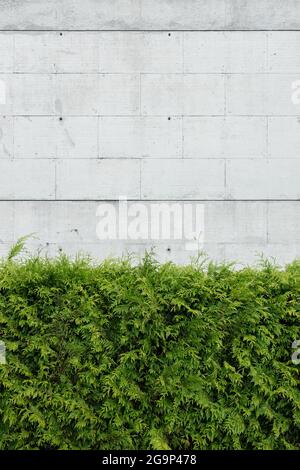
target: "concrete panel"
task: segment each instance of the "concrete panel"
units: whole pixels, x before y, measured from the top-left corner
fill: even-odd
[[[296,117],[268,117],[268,139],[269,153],[270,157],[281,158],[282,156],[287,157],[300,158],[300,118],[295,116]]]
[[[224,196],[224,162],[221,160],[205,159],[207,160],[195,160],[187,159],[183,160],[175,159],[154,160],[149,159],[142,162],[141,184],[142,198],[147,199],[168,199],[172,200],[199,199],[222,199]]]
[[[20,1],[12,0],[7,0],[1,4],[0,28],[6,30],[20,30],[55,29],[57,26],[57,6],[61,3],[57,0],[53,0],[49,2],[45,0],[24,0]]]
[[[9,229],[14,222],[13,234],[16,239],[26,234],[35,232],[42,241],[52,243],[58,243],[64,240],[65,242],[86,244],[91,243],[97,243],[99,239],[96,233],[96,226],[100,219],[96,212],[102,201],[47,201],[41,202],[37,201],[23,202],[19,201],[15,203],[0,203],[0,214],[9,215],[7,226]],[[267,244],[267,208],[274,206],[274,210],[278,208],[277,215],[286,206],[294,205],[296,209],[295,203],[279,203],[244,202],[224,201],[205,202],[201,201],[205,208],[204,227],[204,243],[210,245],[224,243]],[[143,205],[148,210],[152,202],[144,201]],[[108,202],[118,211],[118,202]],[[158,240],[150,240],[146,243],[158,243]],[[128,200],[128,209],[132,203]],[[291,218],[294,212],[289,212]],[[8,241],[13,238],[3,238]],[[125,240],[119,243],[125,245]],[[10,214],[15,214],[14,219]],[[284,238],[279,241],[283,242]]]
[[[99,112],[99,83],[98,76],[94,74],[62,74],[57,76],[57,97],[55,103],[56,114],[81,116],[86,115],[97,115]]]
[[[18,200],[27,199],[54,199],[55,195],[55,162],[51,160],[42,160],[24,159],[16,160],[0,159],[0,200],[14,199]]]
[[[61,249],[74,256],[79,252],[89,253],[97,259],[129,253],[142,254],[144,250],[153,247],[161,260],[169,260],[177,262],[187,262],[195,253],[186,250],[185,244],[180,241],[135,240],[98,240],[96,233],[96,225],[99,218],[96,213],[99,202],[85,201],[50,201],[8,202],[0,201],[1,238],[0,254],[7,252],[12,243],[21,236],[34,232],[35,236],[26,244],[31,252],[42,248],[42,254],[57,255]],[[270,258],[275,257],[278,262],[285,263],[299,256],[299,220],[299,202],[270,202],[266,203],[256,202],[215,201],[205,203],[205,240],[202,248],[212,260],[236,260],[238,268],[248,263],[252,264],[259,263],[262,254]],[[266,240],[266,211],[268,211],[268,244]]]
[[[151,157],[155,158],[166,157],[172,157],[176,158],[182,156],[182,123],[181,118],[153,117],[103,117],[99,119],[99,141],[100,157],[112,158],[119,157],[131,158],[142,157]]]
[[[300,48],[300,32],[290,31],[292,32],[268,32],[268,55],[269,71],[273,73],[300,73],[300,56],[299,52]]]
[[[13,142],[14,138],[13,125],[13,118],[5,116],[0,116],[0,158],[5,157],[3,158],[8,158],[13,156]]]
[[[207,75],[203,74],[181,75],[154,75],[142,75],[141,80],[141,92],[142,114],[149,115],[224,115],[224,75]],[[152,99],[155,95],[156,99]]]
[[[183,52],[182,48],[183,36],[180,32],[107,32],[99,34],[99,57],[100,71],[104,73],[181,73],[183,70]]]
[[[262,244],[267,244],[267,203],[261,202],[251,202],[245,201],[241,202],[235,201],[227,201],[219,202],[215,201],[205,203],[205,242],[210,244],[215,243],[227,243]]]
[[[25,234],[34,233],[26,245],[31,253],[41,249],[41,254],[57,255],[61,250],[73,256],[79,253],[88,253],[97,259],[102,259],[108,256],[120,256],[133,253],[137,256],[142,256],[146,250],[154,249],[157,256],[161,261],[189,262],[191,257],[197,256],[197,250],[186,249],[186,243],[179,240],[134,240],[130,239],[124,240],[100,240],[95,233],[99,218],[97,211],[100,202],[82,201],[47,201],[41,202],[37,201],[23,202],[17,201],[13,207],[0,206],[0,216],[7,213],[14,214],[14,218],[8,222],[11,230],[4,239],[4,243],[11,243]],[[205,241],[204,245],[198,248],[204,251],[213,259],[223,259],[224,250],[222,244]],[[116,209],[119,203],[111,203]],[[149,208],[149,202],[144,205]]]
[[[36,32],[28,32],[24,33],[15,33],[14,36],[15,45],[14,52],[14,71],[20,73],[54,73],[57,69],[56,65],[57,59],[58,46],[59,42],[57,37],[58,33]]]
[[[146,29],[155,30],[161,29],[198,30],[242,30],[265,29],[269,30],[284,29],[300,29],[300,8],[298,0],[168,0],[87,0],[83,2],[79,0],[53,0],[49,2],[45,0],[6,0],[2,6],[0,21],[0,28],[7,30],[53,30],[57,29],[82,30],[142,30]]]
[[[225,20],[225,0],[210,0],[208,3],[207,0],[190,0],[182,2],[178,0],[141,0],[141,23],[145,29],[202,29],[206,30],[215,29],[224,29]]]
[[[65,0],[59,3],[59,8],[57,8],[57,18],[56,27],[61,29],[102,30],[141,29],[140,12],[140,0],[86,0],[83,2],[80,0]]]
[[[33,116],[29,117],[16,117],[14,120],[14,155],[18,158],[22,157],[29,158],[33,157],[44,158],[54,158],[58,157],[65,158],[97,158],[98,154],[98,117],[65,117],[61,120],[57,117]]]
[[[98,39],[99,35],[97,33],[79,32],[31,32],[21,33],[19,32],[14,35],[15,44],[14,71],[22,73],[95,73],[99,71],[98,52]]]
[[[183,76],[181,75],[161,75],[158,74],[154,75],[141,75],[141,111],[143,115],[162,115],[166,116],[171,115],[182,115],[184,107]]]
[[[184,71],[188,73],[258,73],[266,71],[267,55],[267,34],[264,32],[204,32],[194,31],[194,32],[184,32]]]
[[[57,157],[62,158],[97,158],[98,154],[98,117],[92,117],[84,116],[82,117],[65,117],[61,120],[56,118],[57,131],[56,129],[57,141]]]
[[[44,246],[48,243],[58,244],[63,243],[67,244],[72,243],[84,246],[91,243],[95,244],[99,242],[96,232],[96,227],[98,220],[96,216],[96,211],[99,203],[87,201],[87,202],[74,201],[60,202],[62,201],[48,202],[19,202],[15,204],[14,233],[14,238],[16,239],[30,233],[35,233],[39,240]]]
[[[9,33],[1,33],[0,36],[0,73],[6,73],[13,72],[13,62],[14,40],[14,35]]]
[[[14,96],[13,83],[13,79],[14,75],[12,74],[1,74],[0,77],[0,116],[5,116],[14,114],[13,113],[13,104]]]
[[[225,32],[205,32],[193,31],[193,32],[184,32],[184,72],[189,73],[221,73],[225,72],[226,52]]]
[[[226,87],[226,107],[228,114],[243,115],[298,115],[300,112],[300,103],[295,105],[292,100],[293,90],[292,86],[298,79],[298,75],[272,75],[268,74],[260,75],[253,74],[249,75],[243,75],[238,74],[227,76]]]
[[[229,160],[226,164],[226,198],[233,199],[261,200],[268,199],[300,199],[299,175],[300,169],[300,160],[294,159],[282,159],[269,159],[271,160],[257,159]]]
[[[237,31],[233,32],[225,32],[225,42],[226,46],[225,57],[225,72],[230,73],[262,73],[267,71],[267,34],[264,32],[252,31],[248,32],[242,31]]]
[[[140,161],[133,159],[126,159],[93,160],[83,159],[71,160],[57,160],[56,178],[57,199],[83,200],[96,199],[117,199],[121,196],[125,196],[129,199],[138,199],[140,196]]]
[[[102,115],[120,116],[125,115],[136,115],[140,114],[140,76],[137,74],[101,74],[99,77],[99,113]]]
[[[224,76],[220,75],[201,75],[193,74],[191,75],[185,75],[183,84],[184,100],[183,114],[188,115],[224,115]]]
[[[266,118],[260,117],[184,117],[183,124],[184,146],[184,156],[194,158],[217,157],[261,157],[266,155],[267,147],[267,123]]]
[[[8,77],[11,83],[12,95],[11,102],[14,115],[50,115],[55,113],[54,103],[55,105],[55,77],[52,75],[36,74],[15,74]]]
[[[225,259],[228,261],[235,261],[236,268],[240,269],[246,266],[255,266],[259,267],[262,265],[263,261],[267,259],[277,265],[284,266],[285,264],[293,262],[295,259],[299,259],[300,254],[299,245],[295,244],[291,245],[283,244],[271,244],[265,245],[255,244],[251,245],[239,244],[229,244],[224,246],[225,250]]]
[[[296,0],[226,0],[226,28],[236,30],[253,30],[258,29],[275,30],[300,29],[300,3]]]
[[[90,73],[95,73],[99,71],[99,42],[98,40],[99,36],[97,33],[79,32],[61,32],[56,34],[57,41],[58,43],[56,57],[56,69],[58,73],[81,73],[85,74]]]
[[[0,255],[1,257],[1,251],[2,245],[6,242],[10,242],[14,240],[14,225],[15,207],[14,202],[0,201]]]
[[[300,201],[284,201],[282,202],[270,202],[268,206],[268,239],[270,243],[280,243],[299,244],[300,240]]]
[[[47,116],[19,116],[14,118],[14,156],[18,158],[22,157],[29,158],[37,157],[42,158],[55,158],[57,155],[57,136],[56,132],[57,124],[56,126],[57,117]]]

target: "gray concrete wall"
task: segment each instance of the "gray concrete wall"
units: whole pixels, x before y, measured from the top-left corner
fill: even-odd
[[[140,253],[154,245],[161,260],[187,261],[192,254],[182,241],[99,240],[96,234],[98,202],[112,201],[115,206],[120,195],[149,205],[151,201],[191,201],[204,205],[204,250],[214,259],[253,263],[261,253],[284,263],[299,256],[300,226],[300,92],[300,0],[103,0],[24,1],[2,0],[0,6],[0,84],[4,84],[6,99],[0,105],[0,255],[19,237],[35,231],[36,238],[29,242],[30,249],[41,247],[51,255],[62,249],[72,254],[82,250],[100,258],[129,251]]]
[[[300,7],[299,0],[84,0],[1,0],[0,29],[9,30],[132,30],[276,30],[300,29]]]

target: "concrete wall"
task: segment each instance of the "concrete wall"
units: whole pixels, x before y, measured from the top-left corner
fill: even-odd
[[[31,248],[41,247],[51,255],[62,249],[72,254],[82,250],[100,258],[128,251],[140,253],[154,245],[160,258],[183,262],[196,253],[187,252],[182,241],[99,241],[96,234],[98,201],[116,201],[120,195],[136,201],[193,201],[205,204],[204,249],[211,258],[253,263],[261,253],[285,263],[299,256],[300,226],[300,100],[292,100],[300,79],[300,2],[296,0],[107,0],[22,1],[3,0],[0,4],[0,82],[5,85],[6,101],[0,105],[0,253],[5,254],[8,248],[18,237],[35,231],[37,238],[28,243]]]
[[[299,0],[84,0],[1,0],[0,28],[7,30],[112,30],[237,30],[281,30],[300,29],[300,7]]]

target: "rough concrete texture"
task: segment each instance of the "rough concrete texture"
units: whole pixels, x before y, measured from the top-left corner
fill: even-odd
[[[0,216],[1,220],[0,235],[2,242],[0,246],[1,254],[6,254],[9,248],[14,241],[25,234],[36,233],[27,245],[29,252],[41,250],[43,254],[55,255],[61,250],[73,256],[77,253],[89,254],[98,259],[127,253],[141,255],[145,249],[153,248],[160,260],[171,260],[181,263],[197,256],[197,250],[186,250],[185,244],[180,240],[138,240],[130,239],[122,241],[116,240],[99,240],[97,234],[97,225],[102,218],[96,213],[100,203],[96,201],[12,201],[8,202],[0,201]],[[242,201],[210,201],[204,203],[205,234],[204,243],[201,247],[211,259],[236,261],[240,266],[247,263],[259,263],[262,255],[275,258],[279,262],[289,262],[299,255],[300,231],[300,218],[299,203],[287,201],[280,202]],[[116,201],[112,206],[117,207]]]
[[[79,250],[99,258],[130,252],[140,254],[154,246],[160,260],[184,262],[197,254],[197,246],[190,250],[181,239],[165,240],[137,239],[100,241],[96,233],[99,203],[111,202],[114,208],[120,195],[134,201],[144,201],[146,209],[153,201],[192,202],[204,205],[204,239],[200,247],[213,259],[254,263],[262,253],[283,263],[299,257],[300,227],[300,158],[300,59],[300,31],[276,31],[276,29],[298,29],[300,22],[299,1],[238,0],[170,0],[46,1],[2,1],[0,26],[0,49],[0,254],[4,254],[18,237],[34,232],[37,236],[28,243],[31,250],[41,249],[53,256],[60,248],[74,256]]]
[[[298,0],[84,0],[1,0],[0,28],[4,30],[104,30],[236,30],[280,30],[299,29],[300,23],[300,5]]]

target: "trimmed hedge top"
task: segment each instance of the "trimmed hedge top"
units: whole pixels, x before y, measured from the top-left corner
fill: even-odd
[[[73,262],[62,256],[55,260],[36,258],[21,262],[6,259],[0,266],[0,339],[6,344],[7,362],[0,366],[0,449],[188,449],[298,449],[300,444],[300,366],[292,362],[292,342],[300,338],[300,263],[296,262],[281,270],[267,263],[261,268],[236,271],[228,266],[209,265],[205,270],[198,264],[182,267],[171,264],[158,265],[149,255],[137,266],[126,260],[107,261],[97,266],[82,258]]]

